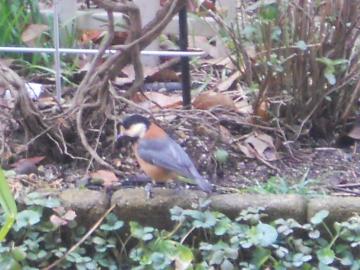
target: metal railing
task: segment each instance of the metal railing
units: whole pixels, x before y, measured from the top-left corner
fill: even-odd
[[[60,48],[60,37],[59,14],[59,0],[54,0],[53,11],[53,23],[54,27],[53,32],[54,48],[16,47],[0,47],[0,52],[35,53],[51,53],[54,57],[56,96],[57,100],[60,100],[62,95],[61,76],[61,60],[60,58],[61,54],[94,54],[98,53],[98,49],[84,49],[64,48]],[[187,51],[187,42],[187,40],[184,42],[186,46],[182,46],[182,51],[157,51],[149,50],[141,51],[141,55],[164,56],[178,56],[185,60],[191,57],[204,55],[204,51]],[[182,73],[188,73],[181,76],[188,81],[182,81],[183,95],[183,100],[184,106],[189,106],[190,99],[190,76],[188,68],[182,68]],[[187,28],[186,16],[182,15],[182,18],[185,18],[185,22],[180,20],[179,24],[180,32],[184,32],[184,27]],[[116,52],[116,50],[108,50],[104,53],[110,54]],[[180,39],[187,39],[187,36],[182,35]],[[182,65],[186,65],[186,61],[182,61]],[[185,10],[180,11],[184,14]]]

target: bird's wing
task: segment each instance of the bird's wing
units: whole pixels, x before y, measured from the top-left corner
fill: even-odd
[[[138,151],[139,157],[148,162],[152,164],[177,173],[185,177],[193,178],[196,176],[191,174],[189,170],[190,167],[194,166],[188,155],[185,152],[178,144],[169,137],[158,139],[143,139],[139,140]]]
[[[211,190],[211,185],[201,176],[195,167],[193,163],[182,147],[169,137],[158,139],[143,139],[139,140],[138,149],[138,153],[140,158],[152,164],[174,172],[182,176],[196,181],[197,184],[203,189],[207,191]]]

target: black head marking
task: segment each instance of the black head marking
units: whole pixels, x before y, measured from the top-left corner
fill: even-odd
[[[150,125],[150,123],[149,119],[143,116],[136,114],[129,116],[124,119],[122,123],[122,126],[126,129],[130,128],[132,125],[140,123],[146,124],[145,125],[148,129]]]

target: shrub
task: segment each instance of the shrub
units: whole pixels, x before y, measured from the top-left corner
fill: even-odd
[[[360,32],[358,30],[360,22],[358,18],[360,7],[360,1],[345,0],[327,1],[278,0],[280,1],[258,1],[254,4],[242,7],[242,11],[235,24],[228,24],[218,15],[212,14],[221,27],[223,36],[231,52],[231,58],[241,73],[243,81],[250,87],[256,90],[256,97],[254,103],[255,113],[270,104],[270,111],[274,119],[282,119],[285,123],[297,127],[286,129],[292,132],[292,139],[297,139],[303,131],[312,128],[319,135],[326,135],[332,132],[337,124],[344,122],[352,113],[360,94],[360,84],[358,76],[360,70],[358,41]]]

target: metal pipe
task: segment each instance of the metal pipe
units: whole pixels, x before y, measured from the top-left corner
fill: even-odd
[[[168,50],[162,51],[154,51],[148,50],[146,51],[141,51],[141,54],[145,56],[177,56],[182,57],[180,56],[193,57],[205,55],[205,51],[172,51]],[[0,52],[7,52],[30,53],[55,53],[57,49],[53,48],[47,48],[25,47],[0,47]],[[83,49],[63,48],[59,48],[59,52],[62,54],[94,54],[98,53],[98,49]],[[106,50],[105,53],[108,54],[113,54],[117,52],[117,50]]]
[[[191,90],[190,73],[190,69],[189,58],[185,56],[181,56],[181,63],[182,85],[182,89],[183,107],[189,109],[190,109],[191,105]],[[187,51],[188,47],[188,37],[187,14],[187,10],[185,5],[179,12],[179,40],[180,50],[185,51]]]
[[[62,94],[61,85],[61,64],[59,48],[60,48],[60,44],[59,23],[59,11],[58,0],[54,0],[54,11],[53,15],[54,29],[53,33],[54,35],[54,43],[55,49],[54,53],[55,73],[56,97],[59,102],[60,102]]]

